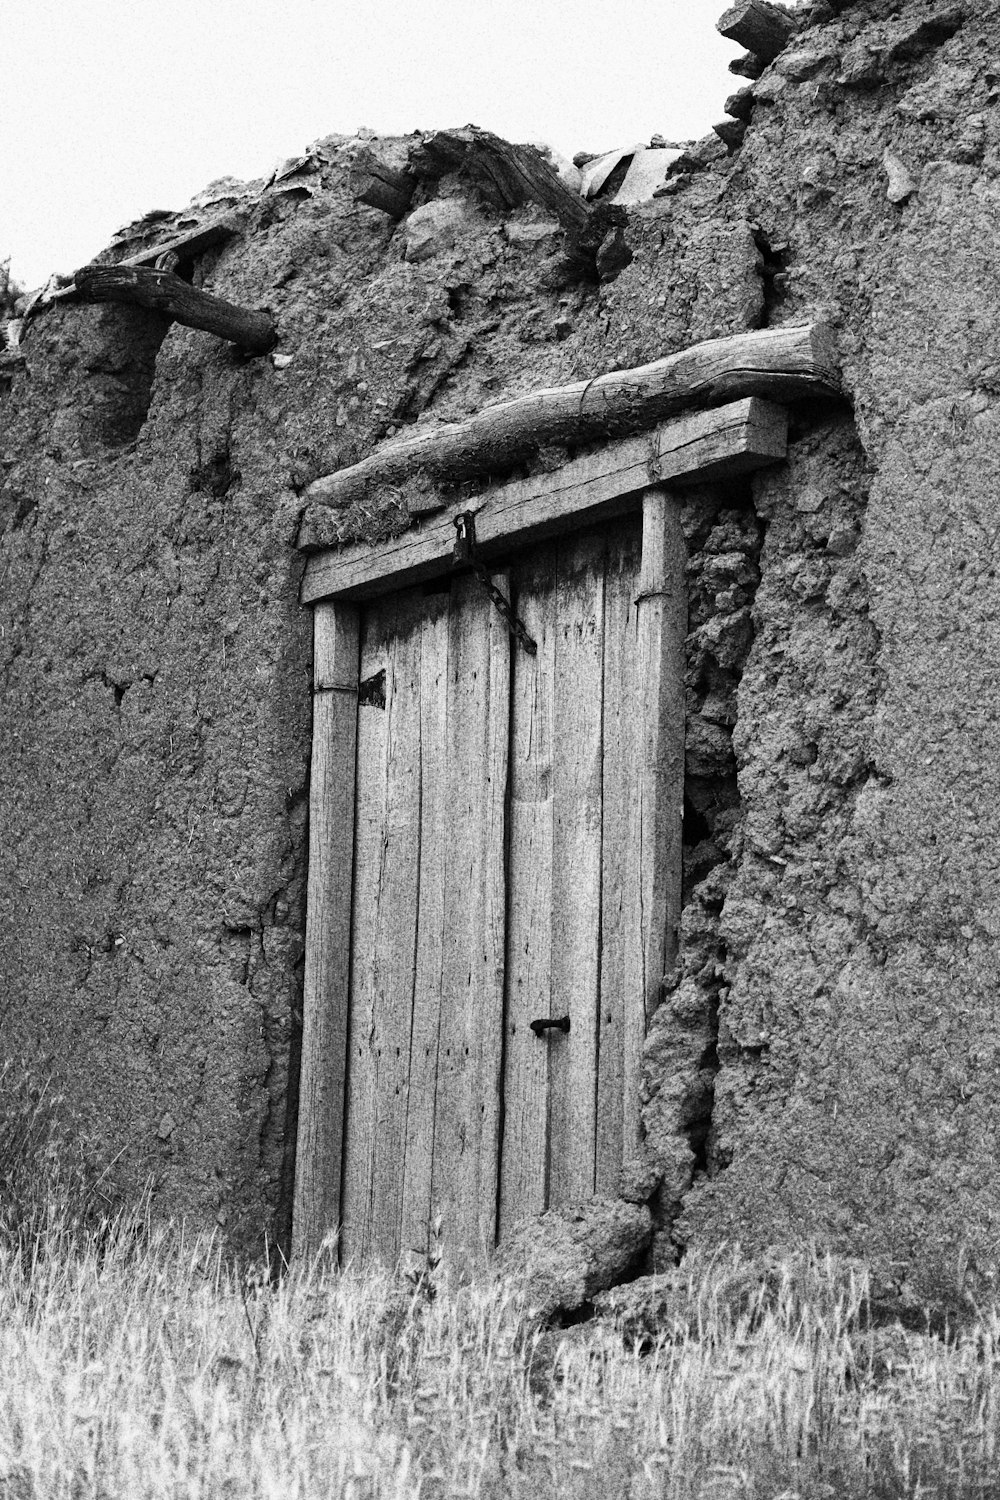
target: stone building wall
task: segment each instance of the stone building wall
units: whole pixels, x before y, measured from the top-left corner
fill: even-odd
[[[961,1262],[986,1282],[994,1275],[1000,1032],[994,1013],[1000,921],[996,534],[1000,93],[992,55],[1000,5],[876,2],[799,7],[800,32],[756,82],[747,136],[731,156],[716,142],[680,158],[663,194],[631,209],[603,281],[568,270],[559,225],[538,205],[502,212],[454,175],[419,186],[416,199],[448,204],[431,237],[353,200],[349,169],[363,147],[402,163],[410,143],[329,138],[270,184],[218,184],[197,212],[233,211],[239,232],[195,261],[195,284],[276,316],[277,358],[247,359],[213,339],[129,310],[53,306],[27,326],[24,365],[0,380],[0,1020],[5,1053],[50,1058],[98,1120],[125,1184],[153,1173],[160,1208],[225,1226],[237,1241],[288,1230],[300,1011],[310,714],[310,618],[298,603],[297,526],[307,484],[412,424],[459,419],[497,400],[657,358],[708,337],[825,317],[840,336],[848,402],[796,409],[788,463],[732,493],[690,496],[689,811],[685,958],[649,1036],[646,1116],[658,1259],[692,1242],[736,1237],[757,1245],[807,1233],[908,1266],[929,1287]],[[390,497],[338,516],[340,536],[376,538],[408,523]],[[183,216],[137,225],[108,258],[167,237]]]

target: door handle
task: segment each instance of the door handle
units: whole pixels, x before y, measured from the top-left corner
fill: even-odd
[[[555,1019],[538,1018],[530,1022],[530,1028],[537,1037],[541,1037],[545,1031],[556,1030],[569,1034],[571,1022],[569,1015]]]

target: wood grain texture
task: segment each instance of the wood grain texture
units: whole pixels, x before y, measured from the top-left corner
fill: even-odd
[[[553,851],[552,856],[551,1015],[571,1017],[570,1034],[549,1033],[551,1094],[550,1117],[549,1205],[555,1205],[592,1195],[594,1188],[598,1006],[600,974],[602,822],[602,743],[605,549],[603,537],[588,536],[561,545],[556,596],[553,732]]]
[[[642,715],[644,697],[640,674],[636,595],[640,565],[640,527],[634,524],[609,547],[605,586],[604,706],[603,718],[603,826],[600,1001],[597,1073],[595,1192],[615,1195],[624,1159],[634,1153],[639,1131],[638,1064],[645,1032],[644,955],[638,793],[644,741]]]
[[[500,1122],[505,950],[505,809],[508,765],[510,640],[505,624],[474,576],[455,581],[453,593],[448,651],[447,754],[450,780],[445,824],[447,857],[431,1214],[440,1219],[444,1253],[450,1265],[481,1264],[495,1243]],[[500,573],[495,580],[506,591],[510,582]]]
[[[486,559],[518,545],[535,542],[637,509],[641,492],[653,482],[706,482],[747,472],[782,459],[787,451],[787,412],[759,398],[749,398],[715,410],[678,418],[643,436],[612,443],[589,456],[563,464],[556,472],[507,483],[448,506],[415,529],[382,544],[352,546],[309,557],[301,595],[305,603],[329,596],[362,599],[432,578],[450,568],[455,535],[455,517],[466,510],[476,514],[477,547]],[[304,520],[300,546],[316,546],[330,517],[326,507],[310,511]]]
[[[421,599],[400,596],[366,613],[362,638],[361,679],[364,685],[384,671],[384,707],[363,700],[359,707],[356,844],[351,976],[351,1012],[343,1205],[342,1258],[396,1265],[400,1251],[415,964],[420,825],[420,699]]]
[[[409,152],[410,169],[419,177],[434,180],[454,172],[475,185],[485,198],[504,213],[528,202],[537,202],[549,209],[572,238],[584,236],[590,220],[590,212],[580,195],[564,182],[551,162],[533,145],[511,143],[488,131],[470,126],[455,130],[439,130],[424,136]]]
[[[140,266],[104,266],[90,265],[76,272],[74,278],[77,299],[85,303],[122,303],[136,305],[165,314],[186,326],[206,331],[236,344],[248,354],[266,354],[277,342],[277,331],[271,315],[264,311],[245,309],[213,295],[196,289],[173,272]]]
[[[433,482],[452,482],[505,469],[530,457],[543,444],[605,440],[650,428],[685,408],[715,406],[753,395],[781,401],[809,395],[840,393],[840,368],[835,336],[827,325],[814,323],[750,332],[697,344],[660,360],[628,370],[611,372],[561,387],[545,389],[485,409],[461,423],[439,425],[390,444],[358,464],[315,480],[306,493],[309,501],[343,506],[363,497],[370,485],[390,486],[421,473]]]
[[[324,603],[314,611],[314,682],[309,841],[308,900],[303,1007],[303,1028],[293,1220],[293,1249],[298,1258],[310,1257],[339,1226],[348,1022],[348,1003],[355,795],[359,620],[355,606]]]
[[[153,266],[160,257],[169,254],[176,254],[180,263],[189,262],[206,251],[228,241],[237,233],[240,221],[236,214],[230,213],[210,220],[192,228],[155,243],[148,248],[118,262],[118,266]]]
[[[448,665],[450,592],[426,598],[420,657],[420,831],[417,938],[409,1065],[409,1085],[406,1124],[406,1154],[402,1201],[400,1241],[403,1270],[415,1272],[425,1268],[431,1247],[431,1214],[436,1086],[440,1037],[446,878],[449,867],[447,820],[449,800],[452,794],[447,739]]]
[[[417,183],[416,177],[408,171],[396,169],[368,148],[361,148],[354,157],[349,176],[350,191],[355,200],[384,212],[393,220],[401,219],[408,211]]]
[[[553,831],[553,727],[555,652],[556,547],[550,543],[528,562],[517,567],[514,605],[537,644],[537,655],[514,651],[511,699],[507,959],[504,1073],[504,1121],[498,1237],[502,1239],[522,1217],[540,1212],[547,1204],[549,1139],[549,1043],[529,1030],[532,1019],[550,1017],[551,935]]]
[[[639,847],[642,887],[645,1012],[647,1021],[660,1001],[663,975],[677,962],[681,899],[685,708],[684,685],[684,642],[687,628],[686,551],[682,528],[680,499],[663,486],[646,492],[643,507],[642,565],[637,601],[638,671],[643,694],[642,717],[644,740],[639,791],[640,824]]]

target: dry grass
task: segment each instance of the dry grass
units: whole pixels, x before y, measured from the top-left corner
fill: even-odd
[[[267,1497],[283,1500],[443,1500],[457,1496],[499,1500],[743,1500],[928,1500],[999,1496],[1000,1312],[989,1310],[948,1339],[873,1325],[864,1268],[806,1253],[751,1263],[735,1252],[700,1260],[693,1255],[641,1305],[623,1296],[617,1316],[558,1332],[542,1327],[515,1287],[499,1281],[447,1287],[432,1268],[417,1285],[382,1274],[340,1273],[319,1262],[272,1280],[263,1267],[239,1272],[216,1241],[107,1210],[106,1182],[83,1127],[50,1084],[0,1069],[0,1500],[122,1500]]]
[[[54,1232],[28,1256],[11,1243],[0,1250],[0,1491],[5,1500],[168,1497],[446,1497],[680,1497],[807,1497],[996,1495],[1000,1322],[991,1315],[953,1341],[861,1327],[865,1278],[833,1263],[800,1257],[761,1274],[734,1255],[689,1269],[670,1295],[677,1312],[655,1336],[632,1343],[613,1325],[542,1334],[509,1285],[483,1284],[435,1291],[380,1276],[297,1269],[273,1285],[261,1275],[237,1275],[214,1243],[165,1229],[142,1234],[123,1219],[96,1241]]]

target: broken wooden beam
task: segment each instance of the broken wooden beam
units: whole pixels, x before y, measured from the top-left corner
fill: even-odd
[[[309,559],[302,587],[303,603],[331,596],[360,600],[427,580],[450,568],[456,539],[456,516],[474,512],[477,553],[483,558],[574,528],[623,513],[649,485],[711,482],[732,477],[781,460],[787,449],[787,415],[784,409],[760,398],[747,398],[707,412],[690,413],[635,437],[608,444],[592,454],[567,462],[555,471],[491,487],[478,496],[461,498],[425,520],[421,526],[380,544],[331,549],[328,529],[334,518],[328,508],[317,507],[306,513],[298,545],[308,552],[328,548]]]
[[[410,171],[395,169],[368,148],[362,148],[354,158],[349,177],[350,189],[354,200],[386,213],[392,220],[399,220],[408,212],[416,185],[416,178]]]
[[[231,214],[219,217],[157,242],[146,249],[116,263],[120,266],[153,266],[160,257],[169,253],[177,254],[179,262],[189,262],[208,249],[226,242],[236,234],[238,227],[237,219]]]
[[[341,507],[364,498],[371,486],[394,486],[423,475],[431,484],[452,483],[483,474],[505,472],[549,443],[575,444],[638,432],[686,408],[718,405],[742,396],[757,395],[782,400],[820,393],[840,393],[839,368],[835,337],[825,324],[817,323],[750,332],[702,343],[646,365],[540,391],[483,410],[464,422],[438,426],[395,442],[349,468],[316,479],[306,491],[310,504]]]
[[[492,133],[470,125],[459,130],[438,131],[424,137],[410,151],[410,169],[420,178],[436,180],[447,173],[456,172],[475,187],[496,207],[507,212],[528,202],[537,202],[551,212],[571,237],[584,234],[588,226],[589,210],[580,195],[564,182],[551,162],[535,146],[511,143]]]
[[[277,340],[277,331],[271,315],[267,311],[246,309],[195,288],[171,271],[143,267],[90,265],[74,273],[75,299],[85,303],[122,303],[136,305],[162,313],[185,326],[206,331],[237,345],[247,353],[258,355],[270,352]]]
[[[736,42],[767,63],[773,60],[786,46],[799,27],[794,15],[766,0],[739,0],[724,12],[717,24],[717,30],[724,36]]]

